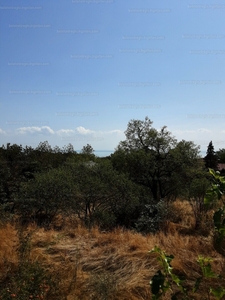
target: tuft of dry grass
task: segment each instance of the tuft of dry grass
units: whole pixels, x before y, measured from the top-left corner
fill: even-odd
[[[18,244],[18,238],[16,229],[10,224],[6,224],[0,228],[0,271],[1,269],[0,275],[1,277],[17,264],[18,260],[17,254],[15,250]]]
[[[191,206],[189,201],[185,200],[178,199],[172,204],[174,213],[178,218],[179,216],[179,222],[177,222],[175,223],[179,223],[184,226],[190,227],[190,228],[194,226],[195,222],[194,216],[193,214],[193,210]]]

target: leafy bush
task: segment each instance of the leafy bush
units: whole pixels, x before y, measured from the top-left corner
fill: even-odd
[[[156,246],[149,252],[157,254],[157,259],[161,267],[161,269],[157,271],[150,282],[151,289],[152,293],[152,299],[157,300],[164,296],[170,295],[170,300],[183,299],[194,299],[193,297],[195,293],[201,290],[201,295],[202,299],[211,299],[212,294],[215,298],[213,299],[222,300],[225,294],[225,289],[222,285],[223,283],[221,275],[214,272],[211,265],[212,259],[207,257],[199,256],[197,262],[201,270],[201,275],[194,282],[194,286],[189,286],[185,283],[186,279],[185,278],[181,278],[174,273],[171,263],[175,256],[166,254],[163,250]]]
[[[71,163],[70,159],[70,163],[62,167],[36,174],[35,179],[23,184],[21,187],[18,199],[15,200],[16,210],[23,224],[35,221],[39,226],[50,227],[57,215],[75,214],[89,227],[96,225],[108,229],[119,225],[129,227],[132,223],[139,206],[139,188],[127,178],[125,174],[120,174],[114,170],[110,162],[98,161],[84,161]]]
[[[139,218],[136,223],[136,228],[139,232],[150,233],[155,233],[161,229],[166,230],[166,224],[170,217],[172,213],[172,208],[171,204],[167,202],[163,199],[161,199],[158,203],[148,204],[144,205],[144,207]]]
[[[36,175],[35,179],[29,182],[22,185],[19,197],[15,202],[16,206],[16,211],[21,218],[22,222],[28,222],[35,221],[39,225],[48,227],[54,219],[56,215],[60,213],[64,213],[72,208],[74,204],[74,194],[75,186],[73,183],[71,174],[68,169],[61,167],[62,168],[53,169]]]
[[[224,245],[225,239],[225,206],[223,198],[225,194],[225,177],[220,175],[220,172],[216,172],[212,169],[208,169],[213,178],[213,182],[211,188],[209,188],[204,199],[204,202],[206,206],[216,205],[215,204],[215,202],[219,203],[219,200],[221,204],[220,206],[215,212],[213,217],[214,227],[214,245],[217,251],[220,252],[224,255],[225,255]]]

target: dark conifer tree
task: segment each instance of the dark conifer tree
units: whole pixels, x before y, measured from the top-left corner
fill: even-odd
[[[218,160],[215,150],[214,152],[214,147],[212,141],[210,141],[210,142],[207,149],[206,156],[204,158],[206,168],[211,168],[215,170],[217,169],[218,161]]]

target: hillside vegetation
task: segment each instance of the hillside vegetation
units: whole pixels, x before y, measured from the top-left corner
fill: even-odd
[[[215,153],[211,142],[205,161],[199,155],[199,147],[190,141],[177,141],[164,125],[159,131],[152,127],[152,121],[146,117],[144,121],[131,120],[125,133],[127,140],[121,141],[113,154],[105,158],[99,158],[94,155],[91,145],[84,146],[79,155],[70,144],[62,149],[58,147],[52,149],[47,141],[34,148],[8,144],[0,149],[0,299],[7,300],[14,298],[21,300],[32,299],[60,300],[91,299],[173,299],[225,299],[225,267],[224,263],[225,247],[225,207],[224,203],[225,179],[216,169]]]

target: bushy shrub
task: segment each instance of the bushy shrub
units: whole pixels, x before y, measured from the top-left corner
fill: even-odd
[[[115,227],[116,223],[116,219],[115,215],[107,211],[101,210],[96,210],[92,216],[93,220],[92,222],[96,224],[98,226],[103,229],[110,229],[114,227]]]
[[[57,214],[71,210],[71,209],[74,204],[74,194],[75,186],[72,180],[72,176],[68,169],[62,167],[60,168],[54,169],[44,172],[36,174],[35,179],[22,185],[18,197],[15,201],[16,209],[17,214],[19,215],[23,223],[28,222],[35,222],[41,226],[48,227],[54,219]]]
[[[171,204],[167,202],[163,199],[161,199],[158,203],[148,204],[144,205],[144,206],[139,218],[136,223],[136,227],[137,231],[145,233],[155,233],[161,229],[165,230],[166,228],[166,224],[169,219],[171,214],[172,214],[172,208]]]

